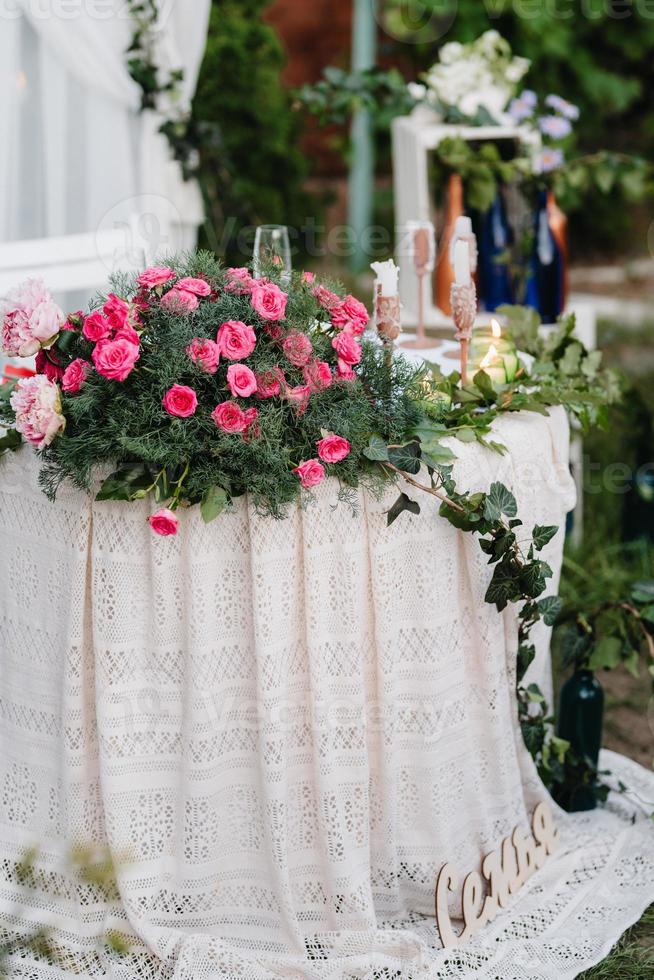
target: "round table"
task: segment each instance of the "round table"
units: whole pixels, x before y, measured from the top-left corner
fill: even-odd
[[[423,495],[420,515],[403,514],[389,529],[385,514],[397,491],[379,501],[360,491],[352,503],[338,502],[339,484],[327,480],[304,508],[293,506],[284,521],[259,516],[245,498],[207,527],[195,507],[183,513],[177,537],[157,538],[146,524],[151,503],[101,502],[66,485],[52,504],[38,490],[38,459],[25,448],[0,460],[0,651],[0,852],[4,860],[0,891],[0,925],[22,929],[28,921],[44,924],[66,960],[49,965],[14,955],[11,976],[38,978],[101,976],[163,980],[386,977],[569,978],[599,958],[654,897],[653,834],[646,818],[632,823],[627,799],[602,813],[569,816],[555,809],[564,845],[493,923],[456,954],[442,949],[434,922],[434,885],[442,863],[469,872],[547,797],[520,736],[515,699],[516,609],[498,612],[482,600],[491,573],[477,542],[438,517],[438,501]],[[502,417],[493,428],[507,455],[454,441],[458,487],[477,491],[499,478],[514,490],[524,524],[563,524],[575,498],[568,467],[568,426],[561,408],[544,417],[528,413]],[[118,895],[100,895],[79,884],[67,861],[71,844],[108,848],[116,864]],[[651,776],[616,756],[610,767],[646,798],[654,798]],[[547,629],[540,629],[531,677],[551,696]],[[26,889],[12,864],[34,843],[40,847],[37,885]],[[131,947],[121,959],[98,940],[108,929],[120,931]],[[563,531],[544,551],[559,578]]]

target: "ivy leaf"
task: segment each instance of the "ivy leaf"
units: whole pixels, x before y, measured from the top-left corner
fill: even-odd
[[[390,526],[405,510],[416,515],[420,513],[420,507],[418,503],[412,500],[403,491],[395,502],[387,512],[387,526]]]
[[[395,467],[412,475],[417,474],[420,470],[420,443],[413,441],[405,445],[391,448],[388,448],[388,459]]]
[[[518,649],[517,660],[517,680],[519,684],[524,677],[529,667],[535,658],[536,654],[535,646],[532,644],[521,644]]]
[[[502,611],[510,601],[520,593],[515,565],[509,560],[496,565],[492,578],[485,595],[485,601],[496,605],[498,611]]]
[[[371,435],[368,446],[363,451],[363,455],[370,460],[375,461],[388,461],[388,451],[386,443],[379,435]]]
[[[598,670],[602,668],[611,669],[615,668],[620,663],[622,648],[622,642],[618,637],[612,636],[602,636],[591,653],[588,664],[590,670]]]
[[[205,492],[202,498],[200,508],[203,521],[208,524],[218,517],[226,508],[229,502],[229,498],[227,492],[221,487],[216,485],[208,488]]]
[[[130,501],[144,497],[152,485],[152,476],[143,464],[138,464],[123,468],[112,473],[102,484],[95,499],[99,501],[110,500]]]
[[[550,596],[538,601],[538,606],[543,622],[548,626],[553,626],[562,609],[562,602],[559,596]]]
[[[539,560],[531,562],[522,568],[520,575],[520,585],[523,592],[527,595],[533,597],[539,596],[546,588],[546,580],[552,576],[552,570],[548,564]]]
[[[484,517],[490,521],[496,521],[500,519],[503,513],[507,518],[515,518],[517,514],[517,504],[514,495],[502,484],[498,482],[491,483],[489,492],[486,497],[484,507]]]
[[[549,543],[558,531],[558,526],[547,526],[535,525],[532,532],[533,545],[536,550],[539,551]]]
[[[22,444],[22,438],[20,433],[15,429],[8,429],[4,436],[0,437],[0,457],[6,452],[15,450]]]

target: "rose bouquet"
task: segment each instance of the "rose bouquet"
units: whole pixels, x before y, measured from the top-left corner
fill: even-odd
[[[136,500],[151,494],[161,507],[149,520],[158,534],[176,533],[178,507],[200,503],[205,520],[213,519],[236,496],[249,492],[262,510],[281,517],[285,505],[332,474],[340,479],[344,494],[375,472],[374,463],[364,456],[372,432],[393,440],[402,439],[421,415],[415,392],[420,389],[419,371],[407,365],[397,367],[391,379],[378,343],[361,341],[369,316],[361,302],[304,274],[295,274],[289,287],[281,286],[273,266],[265,279],[253,279],[247,269],[223,269],[211,255],[200,253],[147,270],[136,278],[111,280],[113,291],[99,299],[91,313],[62,314],[39,283],[28,283],[10,295],[3,306],[2,346],[10,354],[37,353],[37,375],[18,382],[9,396],[0,399],[1,418],[42,454],[41,486],[52,497],[64,478],[91,490],[99,464],[115,468],[99,488],[98,499]]]

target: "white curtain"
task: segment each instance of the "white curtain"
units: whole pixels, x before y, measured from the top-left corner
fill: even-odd
[[[134,27],[126,0],[69,0],[55,4],[48,0],[0,0],[4,8],[0,41],[0,240],[52,236],[131,224],[138,232],[144,252],[192,246],[204,214],[196,183],[183,181],[178,163],[172,160],[166,139],[158,131],[162,116],[153,112],[139,113],[140,91],[127,72],[125,53]],[[155,58],[163,70],[183,68],[182,107],[191,101],[206,41],[210,0],[160,0],[160,30]]]

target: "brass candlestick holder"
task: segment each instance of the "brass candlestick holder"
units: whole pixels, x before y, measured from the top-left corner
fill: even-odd
[[[450,300],[455,328],[455,338],[460,342],[460,369],[462,385],[466,385],[468,380],[468,373],[467,369],[469,344],[472,337],[472,331],[477,311],[477,297],[475,283],[471,280],[467,285],[461,285],[454,282],[451,287]]]

